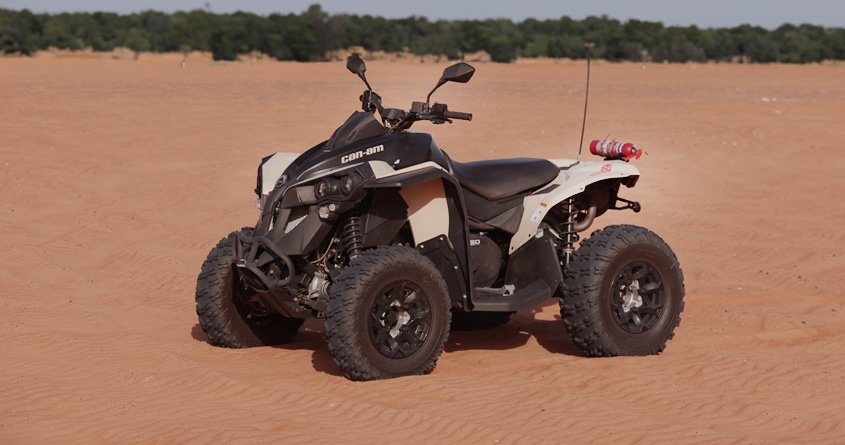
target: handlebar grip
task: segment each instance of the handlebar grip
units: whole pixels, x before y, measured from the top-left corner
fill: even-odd
[[[447,111],[444,114],[446,118],[471,121],[472,119],[472,115],[471,113],[467,113]]]

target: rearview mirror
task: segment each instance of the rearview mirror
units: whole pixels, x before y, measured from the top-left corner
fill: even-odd
[[[346,66],[348,70],[354,74],[361,75],[366,71],[366,67],[364,61],[358,53],[354,53],[348,57]]]
[[[460,62],[445,69],[441,77],[441,82],[451,82],[466,83],[471,79],[475,71],[474,67],[464,62]]]
[[[466,83],[471,79],[475,71],[474,67],[464,62],[461,62],[450,66],[445,69],[441,77],[435,86],[428,95],[426,99],[426,105],[430,104],[430,97],[439,87],[448,82]]]
[[[364,82],[367,87],[369,91],[373,91],[367,80],[365,75],[366,67],[364,61],[358,53],[354,53],[347,58],[347,64],[346,66],[349,71],[356,75]]]

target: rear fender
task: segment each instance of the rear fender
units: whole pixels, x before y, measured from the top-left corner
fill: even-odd
[[[524,203],[525,211],[517,231],[512,238],[509,248],[509,253],[513,253],[534,237],[540,224],[551,209],[565,200],[582,192],[591,184],[612,179],[618,180],[623,179],[622,183],[632,188],[640,174],[636,166],[621,160],[613,160],[572,164],[570,160],[551,160],[561,167],[561,171],[557,178],[538,192],[526,197]],[[627,182],[624,178],[630,178]]]

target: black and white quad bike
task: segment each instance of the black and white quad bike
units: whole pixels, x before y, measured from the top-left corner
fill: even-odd
[[[442,353],[451,329],[490,327],[506,323],[511,314],[559,297],[562,319],[575,345],[588,356],[644,355],[662,352],[680,320],[684,293],[683,276],[676,256],[662,238],[642,227],[616,224],[595,232],[576,248],[580,233],[588,229],[595,218],[609,210],[630,209],[639,212],[639,204],[618,197],[619,186],[634,187],[640,172],[625,160],[608,157],[598,162],[520,158],[461,163],[451,159],[428,134],[407,131],[416,122],[451,123],[453,119],[471,120],[472,114],[449,111],[446,104],[428,104],[432,93],[445,82],[469,82],[475,69],[462,62],[448,67],[425,102],[413,102],[409,111],[385,108],[366,80],[363,59],[353,54],[346,66],[368,85],[361,98],[363,111],[354,112],[327,140],[301,153],[277,153],[263,159],[258,169],[256,193],[260,216],[254,228],[248,227],[227,236],[211,250],[198,277],[195,302],[200,324],[212,345],[235,348],[290,342],[306,318],[322,318],[329,351],[345,376],[356,381],[429,373]]]

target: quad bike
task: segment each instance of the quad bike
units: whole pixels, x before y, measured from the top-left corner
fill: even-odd
[[[475,328],[505,323],[511,313],[559,298],[563,322],[575,345],[588,356],[645,355],[662,351],[678,325],[683,308],[684,280],[676,255],[660,237],[643,227],[616,224],[595,232],[576,247],[580,234],[607,210],[640,209],[639,204],[619,197],[620,186],[634,187],[640,174],[629,162],[609,156],[599,162],[559,159],[516,158],[463,163],[453,160],[427,134],[407,131],[419,120],[440,124],[472,119],[472,114],[450,111],[446,104],[430,103],[431,94],[446,82],[468,83],[475,69],[464,62],[449,66],[424,102],[413,102],[409,110],[385,108],[367,81],[363,59],[353,54],[346,64],[368,87],[361,96],[362,110],[353,113],[328,139],[302,153],[277,153],[262,159],[257,173],[256,204],[261,210],[257,224],[232,233],[211,250],[198,277],[195,302],[200,324],[212,345],[235,348],[290,342],[306,318],[324,318],[325,338],[334,361],[350,380],[368,380],[427,373],[435,367],[454,322],[454,328]]]

